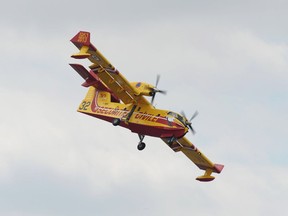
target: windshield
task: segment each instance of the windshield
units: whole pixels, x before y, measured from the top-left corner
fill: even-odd
[[[182,116],[176,113],[172,112],[168,112],[168,115],[172,116],[178,120],[184,125],[186,125],[185,120]]]

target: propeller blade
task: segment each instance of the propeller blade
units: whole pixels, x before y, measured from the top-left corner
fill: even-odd
[[[152,106],[153,104],[156,93],[154,91],[153,93],[151,101]]]
[[[159,73],[156,78],[156,82],[155,87],[157,88],[160,78],[160,77]]]
[[[181,111],[181,114],[184,118],[185,116],[186,122],[185,121],[186,126],[188,126],[192,133],[193,135],[197,132],[193,129],[192,125],[192,122],[191,121],[198,115],[198,111],[196,111],[190,119],[189,121],[188,121],[186,116],[184,112],[185,111]]]
[[[166,95],[167,93],[167,91],[163,90],[157,90],[157,93],[160,93]]]
[[[197,112],[199,111],[195,111],[195,112],[192,117],[191,117],[189,121],[191,122],[199,113]]]
[[[168,93],[164,90],[161,90],[157,88],[160,78],[160,75],[157,75],[156,80],[155,87],[151,88],[150,89],[152,93],[151,105],[152,103],[152,106],[155,98],[156,93],[160,93],[165,95]]]
[[[187,119],[185,114],[184,111],[181,111],[181,115],[185,117]]]
[[[195,135],[196,132],[190,124],[189,127],[193,135]]]

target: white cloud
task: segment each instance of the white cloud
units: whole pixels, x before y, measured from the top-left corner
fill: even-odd
[[[280,214],[285,207],[287,188],[286,130],[287,114],[287,44],[277,33],[288,31],[272,24],[276,21],[283,22],[276,16],[266,16],[270,9],[269,4],[249,4],[244,1],[235,5],[213,3],[173,2],[141,3],[139,7],[135,2],[124,1],[127,7],[122,7],[119,3],[110,10],[105,10],[105,4],[89,7],[85,17],[78,16],[79,2],[75,6],[70,2],[66,13],[60,3],[51,17],[52,4],[42,8],[36,5],[17,10],[11,19],[1,19],[3,41],[10,41],[1,45],[1,50],[5,54],[1,61],[1,74],[0,143],[0,201],[6,205],[2,212],[8,215],[78,215],[86,208],[85,215],[122,215],[171,215],[192,213],[206,215],[243,215],[249,209],[250,215]],[[75,112],[76,108],[86,90],[79,87],[81,80],[69,67],[69,55],[77,50],[68,41],[81,29],[92,31],[91,40],[110,61],[131,81],[141,80],[153,83],[158,72],[162,75],[158,86],[169,91],[167,97],[157,96],[157,107],[178,111],[183,110],[190,116],[196,109],[201,113],[193,122],[197,132],[196,136],[187,135],[212,161],[225,164],[224,170],[213,183],[201,184],[194,179],[202,173],[181,153],[175,154],[159,140],[145,137],[147,147],[143,153],[136,150],[138,139],[136,134]],[[258,16],[266,19],[260,22],[254,18]],[[279,1],[272,5],[277,9]],[[147,18],[148,11],[153,13]],[[283,16],[282,9],[278,14]]]

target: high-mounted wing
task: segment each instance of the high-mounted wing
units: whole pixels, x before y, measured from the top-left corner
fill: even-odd
[[[197,177],[196,179],[200,181],[210,181],[214,180],[215,176],[211,176],[212,172],[219,173],[221,173],[222,169],[223,169],[224,165],[216,164],[213,163],[202,153],[185,137],[176,140],[174,140],[172,144],[169,142],[169,138],[162,138],[163,141],[171,148],[176,152],[182,151],[193,163],[201,169],[205,171],[204,175]]]
[[[92,70],[111,91],[125,104],[137,103],[146,105],[151,106],[151,105],[143,96],[139,94],[125,77],[105,58],[90,42],[90,33],[81,31],[71,39],[71,42],[80,50],[79,53],[73,54],[71,57],[78,59],[88,58],[93,64],[90,67]]]

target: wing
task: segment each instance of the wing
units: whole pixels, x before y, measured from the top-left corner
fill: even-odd
[[[152,106],[143,96],[139,94],[125,77],[105,58],[90,42],[90,32],[80,32],[70,40],[79,50],[79,53],[73,54],[71,57],[78,59],[88,58],[93,64],[90,67],[92,70],[111,91],[125,104],[132,104],[130,103],[137,104],[135,103],[144,104],[150,106]]]
[[[176,140],[171,144],[169,142],[169,138],[162,138],[163,141],[172,149],[176,152],[182,151],[193,163],[201,169],[205,171],[204,175],[197,177],[196,179],[200,181],[210,181],[214,179],[215,177],[210,175],[213,173],[211,172],[220,173],[224,167],[224,165],[216,164],[213,163],[202,153],[185,137],[181,138]]]

